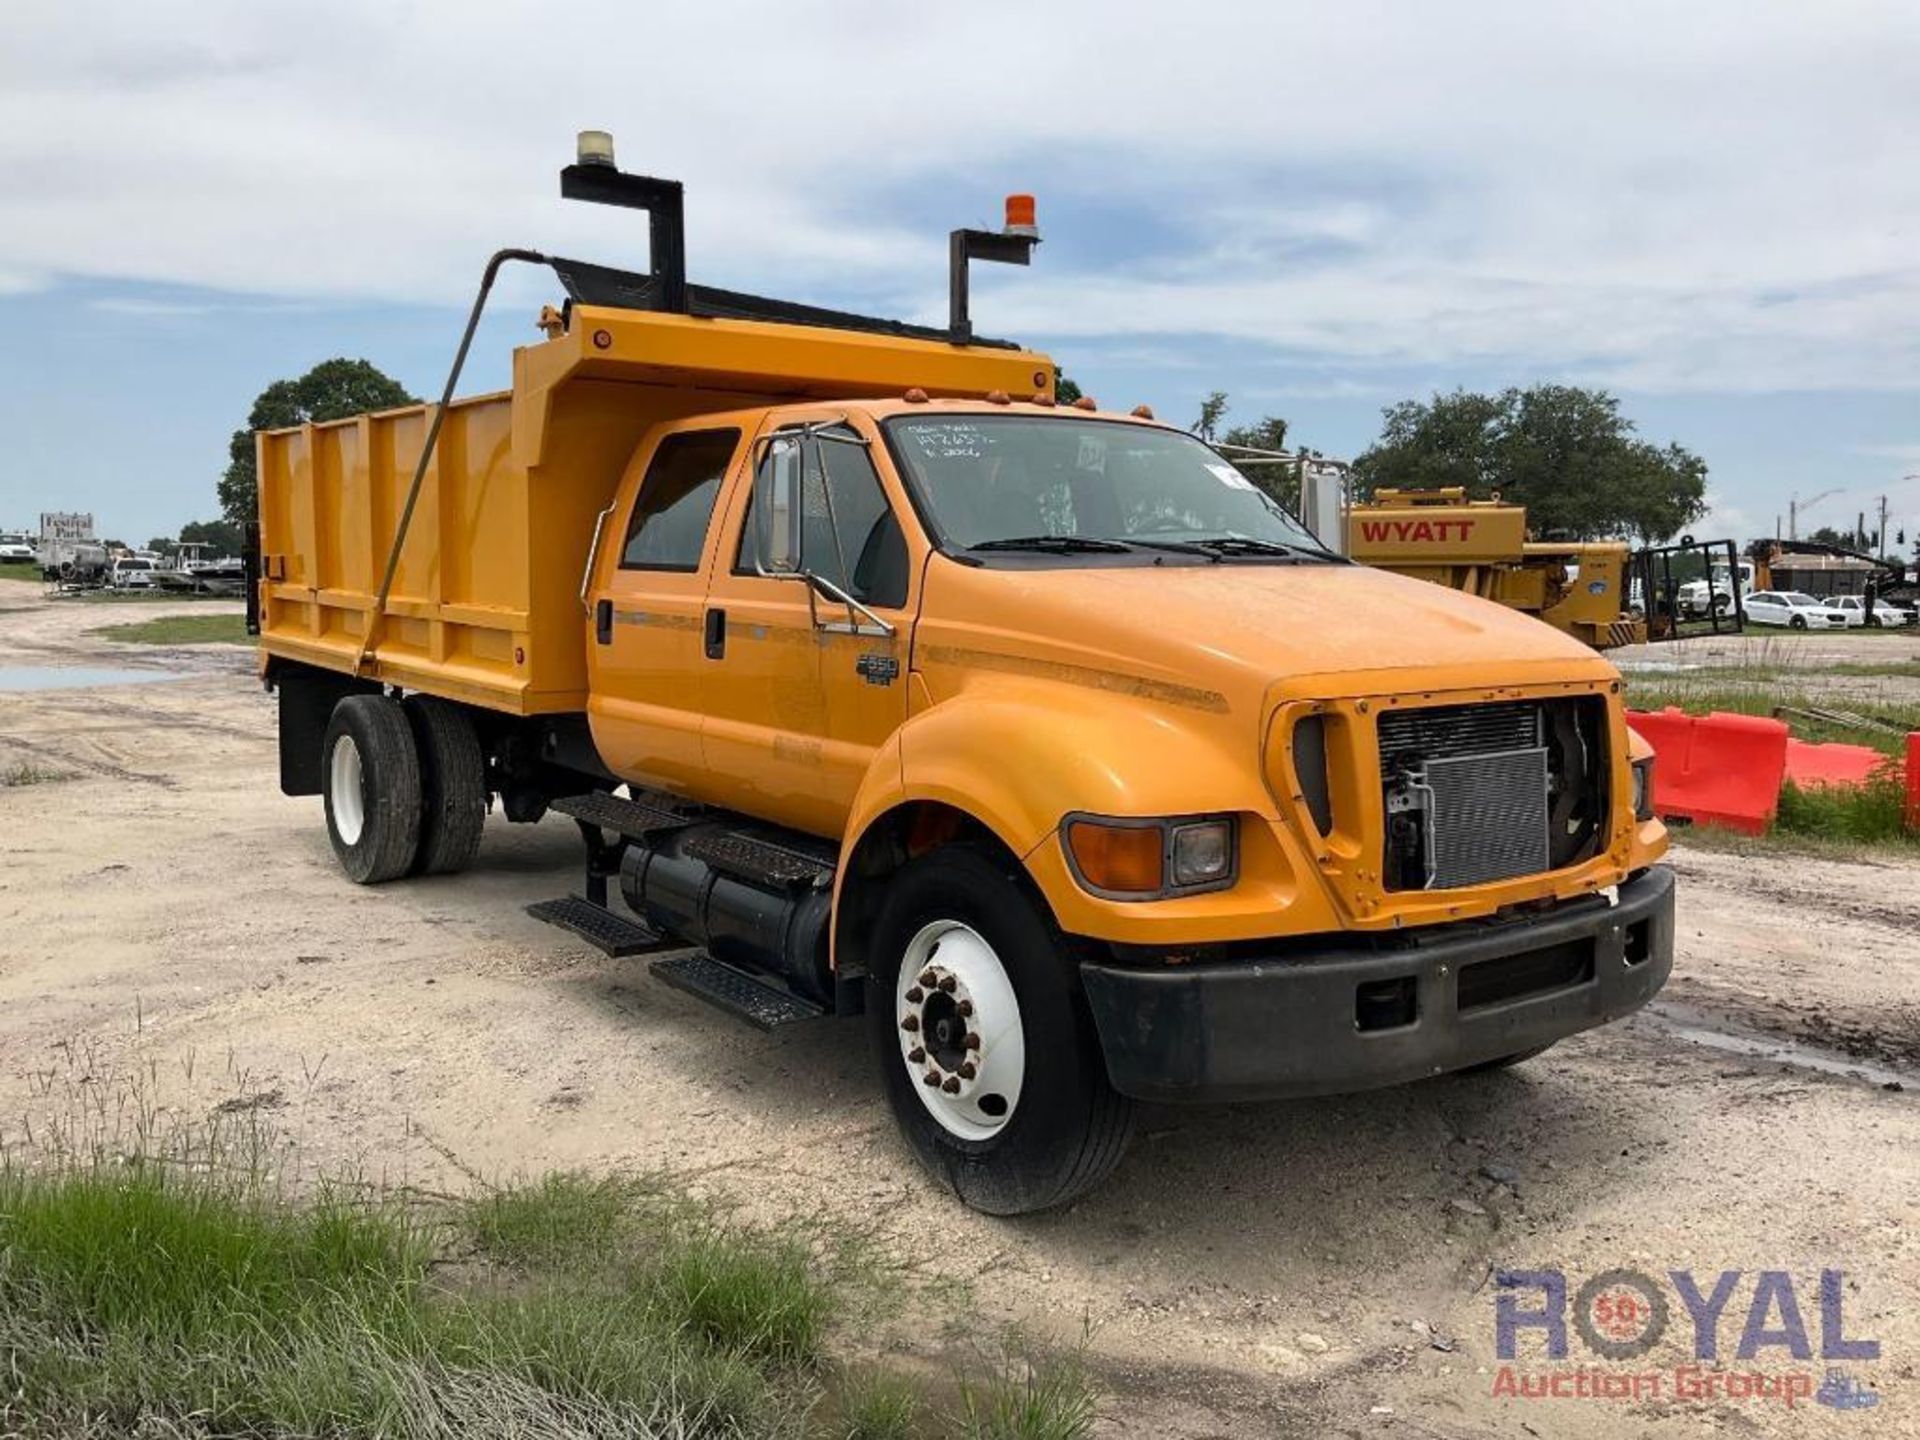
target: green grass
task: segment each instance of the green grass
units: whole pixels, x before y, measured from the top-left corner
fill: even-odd
[[[1920,855],[1920,833],[1910,832],[1904,826],[1905,781],[1897,774],[1859,786],[1799,786],[1790,780],[1783,784],[1775,826],[1786,833],[1824,841],[1907,848]]]
[[[22,762],[0,769],[0,789],[25,787],[65,781],[74,778],[71,774],[38,766],[30,762]]]
[[[32,562],[10,561],[0,563],[0,581],[23,581],[40,582],[42,578],[38,565]]]
[[[244,614],[226,614],[168,616],[95,628],[87,632],[116,642],[161,645],[210,644],[252,645],[253,641],[246,631]]]
[[[349,1185],[321,1186],[297,1201],[264,1168],[272,1149],[252,1128],[240,1164],[227,1164],[233,1146],[167,1147],[168,1158],[124,1159],[109,1145],[42,1142],[38,1165],[15,1153],[0,1169],[0,1434],[95,1435],[493,1437],[598,1436],[833,1437],[885,1440],[937,1435],[1075,1440],[1091,1431],[1093,1394],[1077,1364],[1012,1356],[983,1376],[927,1375],[838,1358],[865,1331],[843,1323],[860,1309],[832,1258],[801,1229],[732,1224],[663,1181],[557,1175],[464,1200],[428,1201]]]

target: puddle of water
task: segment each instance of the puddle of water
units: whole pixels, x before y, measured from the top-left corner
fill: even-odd
[[[0,666],[0,692],[16,691],[38,691],[166,681],[186,678],[179,673],[167,670],[61,666],[17,667]]]
[[[1770,1035],[1694,1009],[1664,1001],[1655,1001],[1641,1013],[1677,1038],[1713,1049],[1840,1077],[1862,1080],[1877,1085],[1898,1084],[1912,1089],[1920,1078],[1827,1048]]]

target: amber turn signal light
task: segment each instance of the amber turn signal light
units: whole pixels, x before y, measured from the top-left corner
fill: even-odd
[[[1089,885],[1101,891],[1153,894],[1164,887],[1165,834],[1158,824],[1120,825],[1079,818],[1068,826],[1068,843],[1080,874]]]

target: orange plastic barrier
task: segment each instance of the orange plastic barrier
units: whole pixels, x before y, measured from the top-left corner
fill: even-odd
[[[1905,755],[1905,785],[1906,791],[1905,824],[1908,830],[1920,831],[1920,732],[1912,732],[1907,736]]]
[[[1673,706],[1658,712],[1628,711],[1627,721],[1656,751],[1654,806],[1656,813],[1705,825],[1717,825],[1751,835],[1764,834],[1774,817],[1785,772],[1789,735],[1786,723],[1774,719],[1716,712],[1704,717],[1689,716]]]
[[[1897,768],[1899,761],[1870,747],[1839,743],[1814,744],[1788,739],[1785,777],[1801,787],[1813,785],[1861,785]]]

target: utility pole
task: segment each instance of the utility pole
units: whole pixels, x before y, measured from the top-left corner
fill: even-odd
[[[1886,553],[1886,538],[1888,507],[1888,498],[1883,494],[1879,499],[1879,526],[1877,550],[1877,557],[1884,560]]]
[[[1797,519],[1798,511],[1802,508],[1809,508],[1820,501],[1840,492],[1839,488],[1831,488],[1816,495],[1803,502],[1796,496],[1790,497],[1788,536],[1789,540],[1798,540]]]

